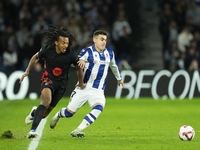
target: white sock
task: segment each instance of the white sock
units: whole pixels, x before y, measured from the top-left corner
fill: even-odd
[[[68,111],[67,108],[62,108],[58,113],[57,111],[57,115],[60,119],[62,117],[67,117],[68,118],[73,116],[73,114]]]
[[[94,122],[99,115],[100,115],[101,111],[102,110],[94,109],[90,112],[90,113],[85,116],[82,122],[78,127],[79,128],[75,129],[80,131],[84,129]]]

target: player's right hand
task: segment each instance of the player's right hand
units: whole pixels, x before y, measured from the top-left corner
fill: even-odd
[[[22,76],[19,82],[20,84],[22,82],[25,77],[30,73],[26,72],[22,75]]]

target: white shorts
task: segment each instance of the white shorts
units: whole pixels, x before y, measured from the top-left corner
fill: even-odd
[[[92,108],[93,105],[97,103],[102,103],[104,107],[105,105],[105,103],[106,99],[105,101],[104,91],[102,90],[92,88],[88,88],[87,85],[85,88],[81,89],[80,87],[76,87],[72,93],[71,93],[69,105],[66,107],[70,110],[74,112],[75,112],[88,101],[89,106]]]

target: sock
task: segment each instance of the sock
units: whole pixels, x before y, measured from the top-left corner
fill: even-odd
[[[100,114],[103,110],[103,106],[101,105],[95,105],[97,106],[93,107],[92,111],[84,117],[83,121],[82,122],[78,127],[79,128],[75,129],[80,131],[84,129],[94,122],[96,119]]]
[[[66,109],[68,108],[62,108],[57,114],[59,118],[63,117],[67,117],[68,118],[73,116],[75,114],[73,114]]]
[[[47,108],[43,105],[39,105],[36,110],[34,115],[34,119],[32,125],[31,130],[34,129],[36,129],[38,126],[43,117],[44,112],[46,109]]]
[[[31,115],[33,118],[36,110],[33,110],[31,114]]]

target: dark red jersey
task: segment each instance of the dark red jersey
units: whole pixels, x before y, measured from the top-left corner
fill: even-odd
[[[43,46],[39,52],[39,58],[42,59],[43,57],[44,61],[44,69],[42,78],[42,82],[52,82],[52,80],[57,81],[60,83],[67,83],[69,71],[69,69],[71,65],[72,64],[76,65],[78,60],[78,56],[76,52],[68,48],[66,52],[64,53],[57,54],[55,48],[49,47],[50,46],[45,46],[44,48]]]

